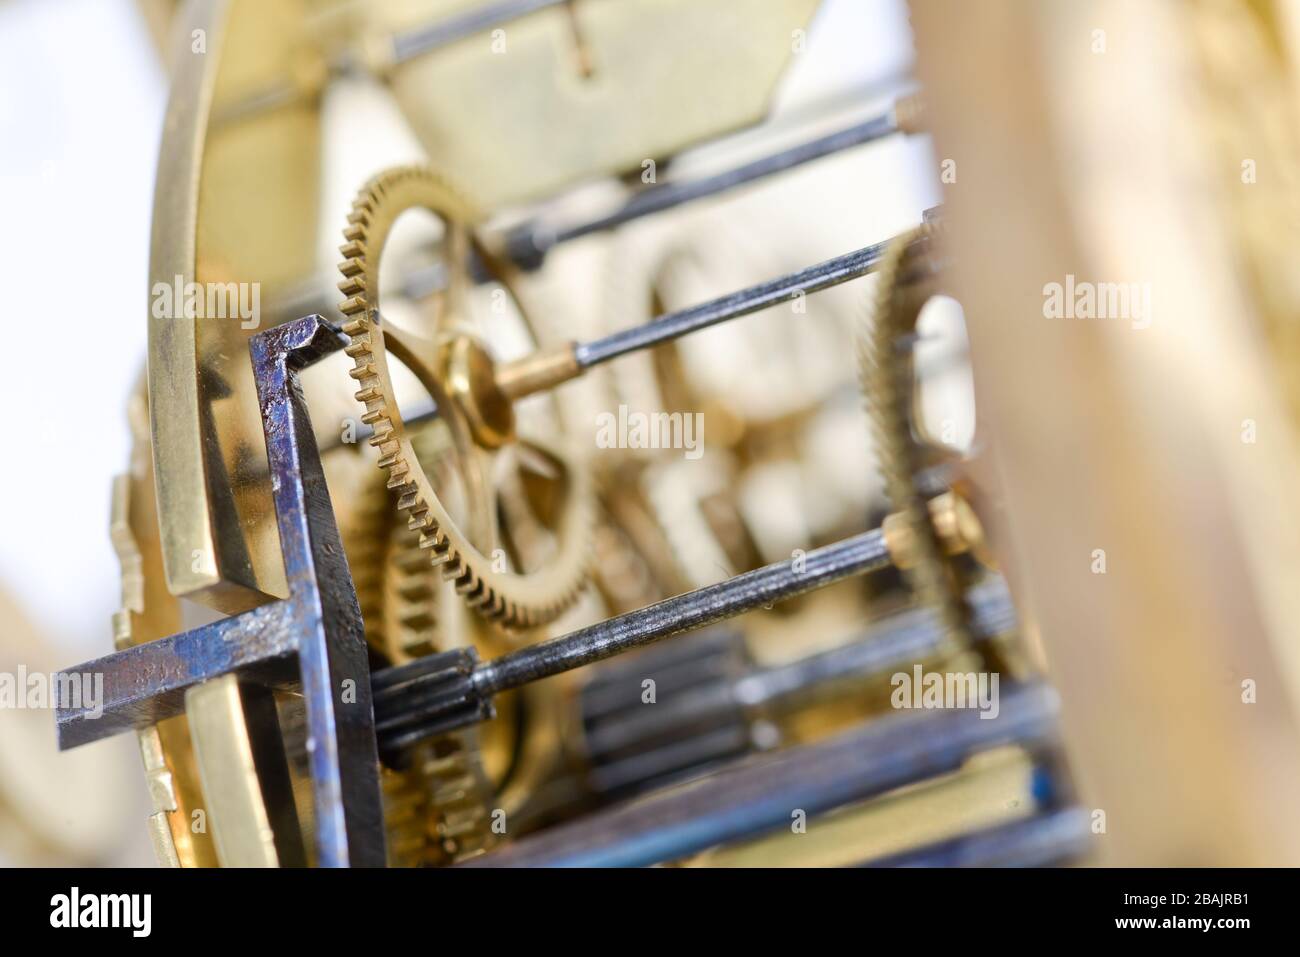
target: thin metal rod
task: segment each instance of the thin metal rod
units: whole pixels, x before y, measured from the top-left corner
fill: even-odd
[[[506,240],[506,250],[511,259],[524,268],[536,268],[555,245],[602,231],[706,197],[723,193],[738,187],[797,167],[838,152],[883,138],[899,131],[895,110],[891,108],[888,112],[724,171],[697,179],[667,183],[641,191],[614,212],[575,224],[558,228],[534,221],[525,223],[510,231]]]
[[[494,694],[568,671],[677,635],[891,564],[891,557],[882,531],[877,529],[810,552],[801,558],[777,563],[657,603],[565,635],[476,665],[462,650],[431,655],[375,674],[371,683],[381,750],[390,755],[433,735],[469,725],[492,715],[491,702]]]
[[[389,38],[390,58],[384,67],[395,67],[442,47],[527,15],[565,3],[570,0],[503,0],[493,4],[420,24]],[[220,126],[244,121],[262,114],[319,96],[320,90],[314,87],[306,89],[291,83],[279,83],[263,89],[215,113],[213,117],[213,125]],[[334,76],[345,76],[357,72],[366,65],[357,51],[347,51],[329,64],[329,73]]]
[[[740,633],[726,633],[727,644],[708,648],[709,640],[701,636],[683,644],[686,651],[702,646],[714,659],[686,658],[661,665],[642,656],[618,667],[620,675],[606,689],[597,686],[593,703],[591,684],[583,690],[584,751],[599,762],[593,773],[603,784],[616,787],[629,783],[644,783],[666,770],[687,771],[692,760],[711,760],[745,753],[751,749],[751,722],[797,713],[811,704],[823,705],[862,694],[863,682],[870,677],[911,668],[941,655],[947,647],[943,628],[932,610],[920,608],[892,615],[872,625],[864,635],[842,645],[780,665],[747,667],[725,651],[735,648]],[[1015,611],[1005,584],[996,579],[966,592],[972,619],[972,638],[977,642],[989,641],[1015,627]],[[641,681],[647,677],[655,678],[660,704],[651,710],[641,707]],[[714,736],[697,749],[687,744],[708,733]],[[685,687],[674,687],[673,676],[679,681],[698,681]],[[725,755],[710,751],[709,743],[725,748]],[[621,674],[636,672],[630,681]]]
[[[784,664],[761,668],[735,682],[736,697],[747,707],[778,707],[802,704],[802,697],[814,689],[824,695],[829,684],[843,682],[854,685],[862,679],[903,663],[918,663],[942,654],[947,647],[947,640],[936,614],[930,608],[921,608],[894,615],[872,627],[860,639]],[[966,601],[971,617],[972,638],[977,642],[987,641],[1015,627],[1015,609],[1005,585],[997,579],[967,592]]]
[[[663,315],[649,322],[585,343],[565,343],[501,365],[496,371],[496,385],[507,399],[516,400],[554,387],[578,377],[592,367],[634,351],[658,345],[728,320],[757,312],[798,296],[816,292],[861,277],[876,267],[894,240],[890,239],[698,305]],[[927,219],[935,215],[935,211],[927,211]]]
[[[472,682],[481,693],[493,694],[599,661],[644,645],[823,587],[839,580],[889,565],[891,560],[883,533],[877,529],[810,552],[802,559],[776,563],[636,610],[566,635],[505,655],[475,667]]]
[[[692,307],[663,315],[648,323],[614,333],[603,338],[576,344],[574,351],[578,366],[583,370],[628,353],[663,343],[731,319],[751,314],[802,294],[813,293],[863,276],[875,267],[890,244],[891,240],[862,248],[795,272]]]
[[[568,2],[568,0],[504,0],[496,3],[471,9],[463,13],[436,20],[397,34],[393,39],[393,64],[398,65],[448,44],[532,13]]]

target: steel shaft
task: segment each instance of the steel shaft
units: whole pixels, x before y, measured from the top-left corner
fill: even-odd
[[[432,655],[376,674],[372,685],[381,750],[389,754],[431,736],[491,717],[491,699],[495,694],[605,659],[638,647],[679,634],[888,565],[892,560],[882,532],[877,529],[807,553],[792,560],[773,564],[476,665],[460,651]]]

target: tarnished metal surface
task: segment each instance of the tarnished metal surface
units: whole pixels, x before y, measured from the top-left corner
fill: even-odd
[[[999,716],[987,721],[971,710],[910,713],[878,721],[813,746],[758,758],[695,783],[661,793],[520,842],[471,862],[468,866],[640,866],[673,860],[714,845],[789,824],[796,809],[809,816],[954,769],[969,755],[1004,744],[1045,745],[1054,738],[1056,694],[1044,685],[1032,684],[1005,691]]]
[[[383,865],[385,853],[367,655],[355,593],[336,526],[297,373],[342,346],[341,340],[318,317],[310,316],[257,335],[251,342],[289,598],[183,633],[137,646],[68,670],[64,673],[103,674],[103,716],[96,719],[84,709],[60,709],[57,714],[60,747],[69,748],[133,727],[142,727],[182,711],[184,691],[208,679],[237,671],[266,680],[289,683],[295,677],[291,664],[296,653],[297,674],[306,706],[318,860],[323,865]]]

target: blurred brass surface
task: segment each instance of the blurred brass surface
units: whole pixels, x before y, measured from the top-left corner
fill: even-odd
[[[388,79],[395,96],[426,152],[456,181],[474,181],[476,197],[488,208],[537,199],[582,179],[640,168],[644,160],[671,156],[694,143],[763,119],[774,87],[818,4],[816,0],[580,0],[532,14],[395,67]],[[376,6],[372,27],[382,35],[468,9],[475,0],[404,0]],[[432,90],[454,91],[454,95],[430,96]]]
[[[948,491],[928,501],[930,517],[937,539],[945,554],[950,556],[973,553],[987,563],[990,559],[979,520],[969,503],[956,492]],[[896,566],[902,569],[914,568],[918,560],[913,531],[903,514],[895,512],[886,517],[882,526],[891,555]]]
[[[1194,50],[1204,4],[1030,4],[1001,0],[965,5],[916,0],[913,23],[938,157],[957,158],[961,185],[950,190],[944,213],[954,257],[953,288],[965,308],[986,454],[978,478],[999,493],[984,517],[1029,628],[1041,635],[1050,672],[1062,695],[1065,739],[1084,799],[1107,817],[1095,844],[1100,862],[1118,865],[1267,865],[1300,861],[1300,833],[1294,811],[1300,799],[1300,648],[1294,639],[1300,615],[1300,520],[1293,489],[1300,454],[1259,300],[1252,295],[1229,221],[1244,189],[1258,191],[1257,201],[1290,208],[1285,178],[1243,183],[1241,162],[1258,148],[1224,116],[1232,163],[1207,147],[1195,115],[1206,107],[1195,91],[1206,78]],[[1149,283],[1152,307],[1148,322],[1046,318],[1045,287],[1072,275],[1087,281]],[[1282,4],[1229,4],[1238,18],[1269,18]],[[1259,442],[1244,442],[1244,419],[1259,424]],[[971,110],[971,102],[998,104],[996,111]]]
[[[281,863],[254,761],[241,701],[238,679],[233,675],[225,675],[189,690],[186,694],[186,711],[198,766],[206,797],[206,810],[220,865],[224,867],[277,867]]]
[[[127,411],[133,442],[129,471],[114,480],[110,532],[120,565],[122,606],[113,619],[114,644],[119,649],[170,635],[182,629],[179,602],[168,592],[159,534],[149,438],[148,402],[142,390],[132,397]],[[201,820],[203,796],[186,717],[182,715],[161,722],[137,734],[153,811],[148,821],[151,838],[158,863],[170,866],[215,866],[217,859],[210,831]]]
[[[296,65],[315,56],[303,33],[304,4],[296,0],[268,4],[247,0],[202,0],[173,25],[177,53],[158,164],[149,288],[161,283],[242,284],[269,305],[280,290],[310,274],[315,263],[318,196],[319,124],[315,102],[307,101],[210,129],[211,112],[272,82],[291,78]],[[172,592],[230,614],[285,594],[284,576],[266,472],[266,458],[246,342],[253,330],[250,319],[156,315],[151,295],[149,373],[155,471],[167,478],[157,484],[166,578]],[[197,35],[203,36],[203,52],[194,51]]]
[[[1032,763],[1022,751],[1006,749],[984,754],[957,773],[809,820],[805,830],[797,831],[792,828],[710,851],[682,863],[688,866],[729,867],[844,867],[889,857],[909,849],[938,843],[964,833],[992,827],[1029,816],[1034,808]]]

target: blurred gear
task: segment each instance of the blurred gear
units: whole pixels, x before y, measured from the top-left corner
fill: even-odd
[[[476,731],[453,732],[412,751],[408,758],[410,767],[400,770],[385,768],[382,779],[389,859],[392,866],[441,866],[482,853],[496,840],[491,828],[492,789],[479,760]]]
[[[921,603],[937,609],[955,651],[971,644],[959,572],[950,564],[917,477],[930,462],[924,459],[913,435],[911,401],[916,392],[909,350],[898,350],[904,336],[915,333],[916,320],[929,293],[909,282],[909,270],[930,270],[930,261],[917,256],[919,246],[932,247],[938,236],[938,225],[929,223],[895,239],[878,269],[871,310],[864,321],[858,349],[859,371],[872,427],[877,458],[895,512],[886,523],[886,535],[893,534],[895,555],[907,554],[899,563]]]
[[[391,663],[398,664],[442,650],[461,640],[456,627],[440,620],[438,603],[444,599],[442,578],[421,549],[418,534],[409,529],[393,505],[382,475],[364,449],[342,448],[325,459],[335,490],[344,491],[340,532],[357,589],[368,644]],[[478,731],[453,732],[410,753],[401,769],[383,768],[382,785],[390,863],[396,866],[444,865],[483,851],[492,843],[490,812],[494,792],[483,766]],[[412,429],[412,444],[421,460],[434,463],[431,471],[447,461],[438,445],[438,433],[425,423]]]

